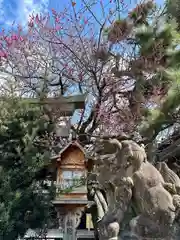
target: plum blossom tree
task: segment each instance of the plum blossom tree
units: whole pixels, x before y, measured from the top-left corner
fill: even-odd
[[[150,142],[165,128],[173,124],[175,120],[173,114],[166,120],[170,105],[166,104],[166,110],[162,104],[169,100],[165,96],[173,84],[178,83],[172,73],[178,62],[177,58],[179,51],[175,51],[179,38],[172,25],[167,25],[161,16],[164,9],[159,9],[153,1],[149,0],[138,4],[129,11],[130,5],[122,1],[88,1],[82,0],[81,2],[69,1],[69,6],[60,12],[53,9],[49,15],[33,15],[29,17],[28,27],[24,30],[21,26],[12,28],[8,33],[1,31],[1,72],[10,75],[12,79],[4,82],[3,87],[16,86],[19,95],[38,96],[42,99],[50,95],[57,96],[75,93],[87,93],[86,108],[78,112],[77,123],[73,127],[83,144],[88,143],[89,139],[96,132],[108,135],[118,135],[124,132],[133,136],[137,135],[140,139],[146,137]],[[141,127],[148,130],[143,132]],[[176,103],[173,109],[177,108]]]

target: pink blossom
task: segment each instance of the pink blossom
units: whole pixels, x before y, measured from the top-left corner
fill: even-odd
[[[59,23],[60,21],[60,17],[56,16],[55,19],[55,23]]]
[[[61,26],[57,25],[55,27],[56,32],[57,31],[61,30]]]
[[[3,52],[5,51],[0,51],[0,57],[7,58],[7,53]]]
[[[88,22],[88,20],[86,19],[84,19],[84,23],[87,24]]]
[[[21,41],[23,41],[24,40],[22,36],[20,36],[19,39]]]
[[[38,14],[37,14],[35,19],[36,23],[39,23],[40,20]]]
[[[5,37],[6,44],[9,46],[12,45],[12,38],[8,37]]]
[[[11,39],[16,41],[17,39],[18,41],[18,36],[17,35],[13,35],[12,34]]]

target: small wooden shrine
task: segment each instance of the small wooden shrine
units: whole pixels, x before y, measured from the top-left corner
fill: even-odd
[[[56,160],[56,198],[53,202],[56,208],[58,215],[59,223],[59,227],[67,238],[73,240],[78,238],[78,236],[83,235],[79,238],[84,239],[93,239],[93,231],[91,231],[93,227],[91,221],[90,216],[86,208],[88,202],[87,197],[87,192],[85,182],[88,167],[88,163],[85,158],[84,148],[76,141],[72,141],[64,148],[60,152],[57,156],[53,157],[53,161]]]

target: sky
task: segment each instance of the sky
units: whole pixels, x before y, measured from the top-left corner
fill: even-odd
[[[0,0],[0,17],[1,15],[0,22],[0,28],[8,28],[14,21],[19,24],[19,23],[23,25],[26,24],[29,14],[33,13],[45,13],[49,11],[53,8],[57,10],[57,11],[63,9],[63,7],[67,5],[68,0]],[[157,4],[161,4],[165,1],[163,0],[156,0]],[[74,2],[78,3],[82,0],[74,0]],[[104,2],[108,2],[111,0],[101,0]],[[123,0],[126,2],[127,2],[127,0]],[[128,1],[132,2],[133,1],[129,0]]]

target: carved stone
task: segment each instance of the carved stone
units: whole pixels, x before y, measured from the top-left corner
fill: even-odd
[[[77,208],[73,211],[68,211],[66,210],[61,208],[57,208],[57,215],[59,222],[59,229],[64,233],[65,237],[66,235],[71,237],[71,239],[75,239],[76,229],[80,223],[80,222],[82,215],[83,208]]]
[[[169,168],[165,162],[160,162],[157,164],[157,168],[163,177],[165,182],[171,183],[176,185],[179,186],[180,186],[180,179],[176,173]]]
[[[166,184],[165,187],[167,186],[167,188],[169,187],[173,188],[174,194],[178,193],[179,195],[180,191],[180,179],[176,173],[169,168],[165,162],[160,162],[157,164],[157,168],[163,177]],[[169,185],[172,184],[171,186]]]
[[[98,223],[99,239],[112,239],[118,239],[119,229],[121,230],[125,215],[131,205],[135,206],[135,212],[136,216],[129,221],[129,226],[133,234],[138,235],[139,239],[152,238],[163,238],[167,237],[171,238],[171,234],[172,226],[177,216],[178,209],[180,209],[180,196],[177,194],[180,181],[178,176],[164,164],[158,169],[153,166],[147,159],[147,156],[144,148],[131,140],[118,141],[117,139],[110,139],[108,140],[101,140],[96,145],[96,156],[94,157],[95,165],[95,170],[97,174],[97,179],[100,185],[105,191],[108,210],[104,211],[100,210],[104,215]],[[96,195],[94,193],[94,200]]]

